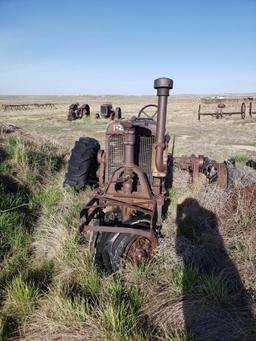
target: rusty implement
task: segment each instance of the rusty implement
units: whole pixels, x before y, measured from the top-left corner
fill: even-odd
[[[256,114],[256,110],[255,112],[256,108],[254,111],[253,104],[256,104],[253,102],[253,98],[251,98],[251,100],[249,104],[249,117],[252,118],[254,114],[255,116]]]
[[[3,111],[9,111],[24,110],[43,109],[56,109],[56,104],[54,103],[32,103],[28,104],[3,104],[2,107]]]
[[[197,183],[199,177],[199,173],[204,174],[210,183],[216,183],[221,189],[226,189],[232,186],[236,171],[235,160],[231,159],[225,161],[221,163],[217,162],[206,157],[202,155],[196,156],[192,154],[190,157],[186,156],[176,157],[173,158],[173,166],[179,169],[184,170],[189,172],[190,176],[189,182],[193,184]]]
[[[234,111],[228,110],[226,105],[223,103],[219,103],[216,108],[213,112],[202,112],[202,104],[199,104],[198,111],[198,120],[200,121],[202,116],[209,116],[214,117],[217,119],[221,119],[225,116],[240,115],[241,117],[241,119],[245,119],[246,113],[246,106],[244,102],[241,104],[240,111]]]

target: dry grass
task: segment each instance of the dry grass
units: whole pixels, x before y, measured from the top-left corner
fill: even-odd
[[[28,132],[32,132],[45,137],[49,140],[53,140],[69,148],[73,146],[75,140],[84,135],[98,138],[102,145],[104,138],[104,132],[109,120],[94,120],[94,114],[99,111],[100,105],[104,102],[112,102],[114,107],[119,106],[122,108],[123,116],[128,117],[138,113],[140,108],[149,103],[157,103],[157,96],[60,96],[56,97],[34,96],[19,97],[15,96],[9,97],[0,97],[0,103],[37,102],[52,102],[57,103],[57,109],[53,110],[33,110],[10,112],[1,112],[2,120],[16,125]],[[236,154],[254,158],[256,154],[256,144],[255,129],[256,125],[255,116],[251,121],[248,116],[244,121],[237,117],[228,117],[222,120],[218,120],[210,118],[203,118],[201,122],[197,122],[197,112],[200,96],[185,95],[187,96],[178,95],[180,96],[170,96],[167,123],[167,129],[171,135],[176,135],[175,153],[178,155],[191,153],[202,154],[221,160]],[[70,122],[66,120],[67,113],[69,104],[73,102],[87,103],[91,106],[92,116],[90,119],[86,119]]]
[[[65,170],[53,171],[48,162],[52,154],[50,149],[45,165],[47,179],[43,179],[37,169],[29,166],[26,151],[28,144],[36,153],[41,152],[45,137],[62,145],[60,150],[56,143],[54,154],[64,158],[77,137],[84,135],[96,137],[103,142],[103,132],[108,122],[89,120],[71,122],[65,121],[68,104],[73,101],[88,102],[96,112],[100,103],[107,100],[121,106],[128,115],[136,113],[138,108],[149,102],[155,103],[155,97],[102,97],[90,96],[82,98],[53,98],[49,101],[57,102],[58,109],[53,111],[35,111],[3,113],[3,119],[36,134],[36,139],[18,129],[14,134],[19,146],[14,148],[12,168],[16,164],[19,171],[17,179],[29,185],[33,193],[29,206],[36,216],[35,224],[29,244],[29,252],[22,264],[32,262],[25,270],[20,285],[13,285],[20,280],[18,276],[11,278],[4,291],[5,299],[0,302],[4,308],[0,315],[0,332],[12,325],[14,333],[8,332],[8,339],[25,340],[106,340],[120,341],[145,340],[160,341],[217,340],[221,337],[226,340],[254,340],[253,321],[256,292],[255,218],[256,214],[255,201],[249,203],[241,190],[246,186],[256,182],[256,172],[241,164],[248,157],[255,158],[256,153],[251,147],[256,145],[255,134],[255,121],[232,119],[218,120],[206,119],[199,123],[196,119],[198,97],[176,96],[171,98],[167,130],[176,134],[176,154],[187,154],[191,152],[208,155],[219,160],[236,154],[240,170],[236,194],[224,191],[214,186],[206,186],[203,177],[197,186],[187,186],[188,174],[175,170],[173,188],[168,195],[171,201],[163,228],[165,238],[161,240],[156,257],[149,263],[128,266],[113,277],[106,277],[91,262],[87,248],[87,238],[79,238],[76,232],[80,222],[79,214],[80,208],[87,199],[90,192],[79,194],[61,187]],[[12,308],[24,298],[25,320],[6,321],[14,316]],[[30,172],[39,179],[31,182]],[[36,102],[35,97],[26,100]],[[18,297],[14,291],[18,286]],[[10,270],[15,265],[9,264]]]

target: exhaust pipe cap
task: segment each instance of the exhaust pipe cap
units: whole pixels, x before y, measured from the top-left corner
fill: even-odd
[[[163,88],[172,89],[173,87],[173,80],[168,78],[162,77],[163,78],[159,78],[154,81],[154,88],[156,89]]]

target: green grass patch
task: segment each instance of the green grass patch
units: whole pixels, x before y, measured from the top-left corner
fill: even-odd
[[[212,304],[227,306],[233,304],[235,301],[235,296],[229,286],[228,281],[220,276],[213,273],[210,273],[210,274],[202,276],[200,280],[200,286],[198,289],[198,293],[207,299],[208,302]]]
[[[171,272],[169,276],[168,284],[171,294],[171,295],[175,296],[184,295],[188,295],[192,294],[199,280],[199,273],[198,269],[194,266],[190,264],[185,264],[183,265],[179,265],[174,268]]]
[[[239,162],[244,163],[251,159],[251,157],[245,154],[240,153],[236,153],[233,157],[233,160],[234,158],[236,162]]]
[[[6,290],[6,301],[5,305],[7,310],[20,319],[26,319],[28,315],[32,312],[35,306],[37,300],[39,296],[39,291],[37,287],[33,283],[29,283],[25,281],[22,275],[18,275],[7,285]]]

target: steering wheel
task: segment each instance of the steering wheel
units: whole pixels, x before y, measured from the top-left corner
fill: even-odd
[[[143,115],[150,119],[155,119],[153,118],[157,115],[158,111],[158,105],[152,104],[148,104],[150,105],[147,105],[140,109],[139,113],[138,114],[138,118],[139,118]],[[151,115],[144,110],[150,107],[152,107],[156,108],[156,111],[152,114],[154,115]]]

